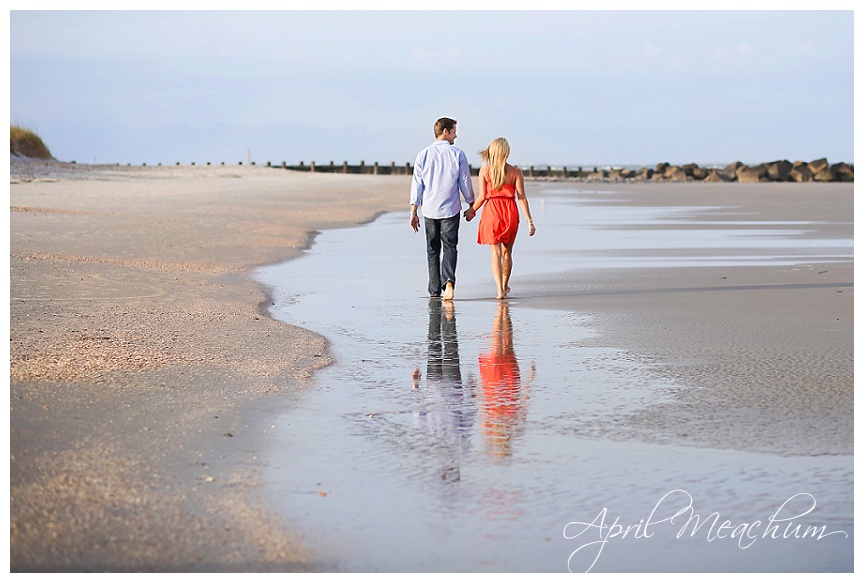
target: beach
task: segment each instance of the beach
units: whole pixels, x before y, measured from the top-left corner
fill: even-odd
[[[297,258],[314,243],[317,232],[361,225],[388,211],[406,211],[410,177],[300,173],[262,167],[94,167],[13,162],[11,192],[11,381],[11,562],[13,571],[321,571],[317,549],[303,538],[303,525],[277,518],[258,497],[267,463],[265,440],[275,416],[308,388],[316,372],[332,362],[328,340],[318,333],[270,318],[268,289],[248,276],[254,268]],[[529,307],[588,313],[600,335],[580,341],[584,347],[614,345],[689,390],[624,417],[602,416],[578,429],[588,438],[624,442],[706,446],[747,452],[811,456],[852,454],[853,388],[853,266],[851,260],[776,266],[712,266],[571,271],[520,281],[519,301]],[[643,205],[720,207],[711,221],[741,218],[808,223],[816,238],[852,237],[852,184],[685,184],[613,185]],[[637,204],[630,200],[608,203],[611,207]]]
[[[268,417],[267,400],[304,389],[313,371],[329,363],[326,340],[315,333],[279,323],[266,316],[263,288],[244,276],[250,268],[295,257],[313,241],[315,231],[370,221],[378,212],[405,208],[406,180],[335,176],[312,176],[254,167],[96,168],[13,162],[11,193],[11,563],[13,571],[103,570],[155,570],[284,571],[309,570],[314,558],[297,537],[272,521],[267,510],[253,503],[259,473],[255,437]],[[258,408],[261,426],[250,427],[244,413]]]

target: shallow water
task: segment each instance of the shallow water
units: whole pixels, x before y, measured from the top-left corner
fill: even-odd
[[[257,279],[273,287],[273,316],[326,335],[337,364],[316,373],[313,388],[290,402],[268,434],[274,446],[265,474],[265,492],[275,512],[290,518],[322,556],[322,569],[345,571],[632,571],[848,571],[852,569],[852,456],[783,456],[581,437],[580,423],[625,414],[666,399],[674,384],[620,349],[582,346],[593,333],[587,315],[522,306],[517,293],[507,302],[493,301],[487,250],[474,244],[476,225],[462,225],[456,302],[427,299],[423,233],[411,233],[403,212],[358,228],[323,232],[305,257],[257,271]],[[800,261],[842,261],[852,257],[852,240],[818,238],[807,223],[738,222],[709,220],[716,208],[647,208],[603,205],[620,194],[557,187],[537,188],[531,207],[543,237],[519,237],[516,253],[518,278],[586,267],[795,264]],[[806,527],[825,527],[820,541]],[[708,522],[693,533],[697,515]]]

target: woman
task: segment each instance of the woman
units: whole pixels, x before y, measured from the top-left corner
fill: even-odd
[[[510,292],[509,281],[512,269],[512,251],[519,224],[519,214],[516,200],[527,218],[530,236],[534,236],[535,230],[524,188],[524,178],[521,170],[507,163],[510,152],[509,144],[505,138],[496,138],[480,153],[485,163],[479,173],[479,193],[474,203],[466,212],[466,219],[486,204],[478,226],[478,243],[490,245],[492,265],[492,273],[498,289],[497,299],[505,299]]]

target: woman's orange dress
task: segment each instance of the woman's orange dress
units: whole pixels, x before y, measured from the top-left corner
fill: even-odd
[[[477,243],[482,244],[496,244],[501,243],[514,244],[519,224],[519,213],[516,198],[515,183],[503,184],[501,189],[488,191],[484,203],[481,217],[479,222]]]

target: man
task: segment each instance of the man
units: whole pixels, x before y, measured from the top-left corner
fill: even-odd
[[[467,157],[463,151],[453,146],[457,135],[457,121],[445,117],[436,121],[434,130],[436,141],[418,154],[415,162],[411,187],[409,224],[414,231],[418,231],[419,225],[418,208],[423,208],[429,279],[428,290],[431,297],[442,297],[446,300],[453,300],[455,291],[458,235],[462,205],[459,192],[469,206],[464,217],[470,221],[475,213],[470,207],[475,197]]]

